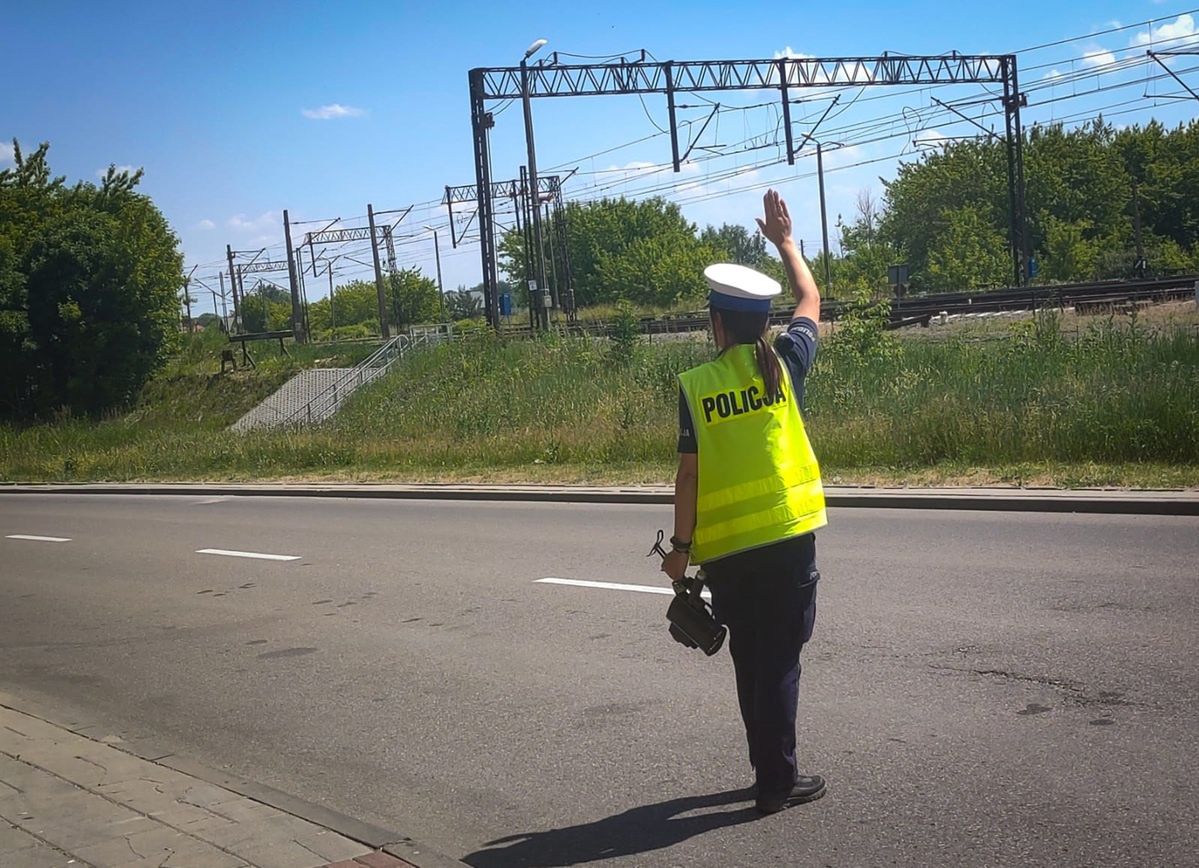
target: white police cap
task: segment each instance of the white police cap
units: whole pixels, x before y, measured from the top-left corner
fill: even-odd
[[[764,313],[769,313],[772,299],[782,294],[779,282],[762,273],[743,265],[728,263],[718,263],[707,267],[703,273],[710,289],[709,304],[712,309]]]

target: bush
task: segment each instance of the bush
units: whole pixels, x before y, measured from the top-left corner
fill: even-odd
[[[633,307],[628,301],[623,300],[618,302],[610,324],[609,333],[613,358],[617,361],[626,364],[632,361],[640,335],[640,322]]]
[[[134,192],[142,172],[126,173],[110,168],[99,186],[82,182],[71,188],[51,176],[46,160],[47,144],[25,157],[14,140],[15,169],[0,171],[0,360],[4,373],[0,394],[0,414],[16,417],[52,413],[62,408],[95,416],[133,401],[152,374],[161,367],[180,340],[178,291],[182,285],[181,260],[174,232],[148,197]]]

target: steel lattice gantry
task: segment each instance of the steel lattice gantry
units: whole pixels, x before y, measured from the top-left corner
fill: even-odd
[[[237,271],[242,275],[258,273],[265,273],[284,272],[288,271],[289,265],[288,260],[260,260],[237,266]]]
[[[489,318],[497,325],[495,248],[490,175],[489,132],[495,120],[486,107],[489,101],[523,98],[526,94],[530,98],[660,93],[666,95],[675,171],[680,165],[674,95],[680,93],[772,90],[780,93],[788,163],[794,163],[795,154],[790,116],[791,88],[982,83],[1002,84],[1008,167],[1010,223],[1009,236],[1017,284],[1025,284],[1029,252],[1024,213],[1024,187],[1020,109],[1024,102],[1018,86],[1016,55],[983,55],[888,56],[746,60],[647,61],[643,52],[640,60],[607,63],[559,64],[555,53],[548,62],[525,67],[476,68],[469,71],[469,80],[483,279]]]
[[[302,243],[309,247],[310,260],[315,262],[314,246],[318,245],[345,243],[359,241],[370,241],[374,243],[381,239],[384,243],[387,254],[389,267],[392,272],[398,269],[394,238],[394,226],[375,226],[372,239],[372,231],[370,226],[335,229],[328,229],[307,233]],[[404,210],[404,217],[411,211],[412,205]]]
[[[468,202],[477,202],[479,191],[476,183],[456,186],[446,185],[443,204],[452,204]],[[523,194],[521,179],[491,182],[491,195],[493,199],[515,198]],[[559,175],[538,175],[538,193],[542,196],[551,195],[557,191],[560,180]]]
[[[449,217],[452,245],[456,248],[469,227],[469,220],[460,237],[455,228],[453,205],[469,202],[477,203],[480,194],[476,183],[466,185],[447,185],[442,203],[447,206],[447,213]],[[527,182],[524,178],[501,181],[491,181],[491,200],[510,200],[515,203],[526,195]],[[538,176],[538,201],[549,198],[560,199],[562,179],[557,174]],[[493,206],[492,211],[493,223],[495,211]]]

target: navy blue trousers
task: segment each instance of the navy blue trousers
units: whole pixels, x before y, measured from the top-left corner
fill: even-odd
[[[716,619],[729,628],[729,647],[735,669],[738,698],[745,727],[751,763],[754,767],[760,795],[789,793],[796,776],[796,720],[802,647],[811,637],[814,624],[819,573],[816,568],[814,533],[704,564]]]

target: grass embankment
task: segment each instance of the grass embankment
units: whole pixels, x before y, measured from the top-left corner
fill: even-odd
[[[408,358],[386,378],[360,391],[340,414],[320,429],[230,434],[224,428],[290,374],[289,362],[260,362],[258,374],[224,376],[182,371],[164,373],[132,414],[98,424],[76,421],[0,430],[0,477],[11,480],[292,479],[667,482],[673,471],[678,371],[712,357],[707,340],[640,343],[630,363],[617,363],[608,342],[583,339],[503,342],[485,335]],[[1056,316],[1011,323],[1001,340],[890,338],[860,353],[836,334],[826,342],[808,385],[806,418],[829,482],[1102,485],[1172,487],[1199,486],[1199,338],[1194,329],[1167,325],[1150,329],[1134,320],[1100,319],[1065,337]]]

